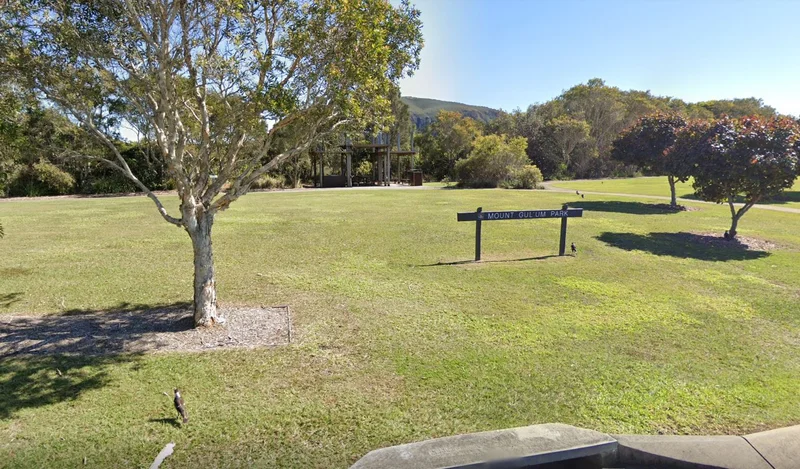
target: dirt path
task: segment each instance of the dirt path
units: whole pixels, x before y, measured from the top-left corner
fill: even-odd
[[[669,201],[671,197],[665,196],[660,196],[636,194],[608,192],[580,191],[582,194],[593,195],[599,195],[619,197],[640,198]],[[757,204],[752,207],[755,208],[783,212],[800,214],[800,209],[761,204]],[[546,182],[542,184],[547,191],[566,193],[575,193],[576,189],[570,189],[554,187],[551,182]],[[719,205],[713,202],[702,201],[692,199],[678,198],[677,201],[683,203],[693,203]],[[739,208],[743,204],[734,204]]]

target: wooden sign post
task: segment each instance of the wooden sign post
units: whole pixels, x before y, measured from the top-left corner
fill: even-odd
[[[507,220],[518,220],[552,218],[561,218],[561,228],[559,248],[559,256],[564,256],[566,248],[567,218],[572,217],[582,217],[583,209],[579,208],[570,208],[565,204],[561,210],[529,210],[513,211],[483,212],[481,206],[475,212],[457,213],[457,222],[468,221],[474,221],[476,225],[475,254],[475,261],[480,261],[481,251],[481,227],[482,221]]]

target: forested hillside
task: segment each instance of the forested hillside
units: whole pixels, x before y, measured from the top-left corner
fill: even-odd
[[[443,101],[434,99],[411,97],[402,97],[401,99],[408,107],[413,122],[418,130],[425,129],[436,117],[441,110],[457,112],[463,116],[471,118],[482,123],[488,123],[497,117],[501,111],[486,107],[469,105],[455,102]]]
[[[531,163],[537,166],[547,179],[595,178],[614,176],[629,176],[648,171],[634,164],[626,164],[611,157],[610,152],[613,141],[641,117],[658,113],[681,116],[689,120],[707,121],[727,116],[731,118],[749,116],[776,117],[776,110],[758,98],[746,98],[689,103],[674,97],[653,95],[649,91],[625,90],[607,84],[601,79],[595,78],[565,90],[559,95],[544,103],[520,103],[520,108],[508,112],[498,111],[490,121],[468,123],[470,116],[456,110],[457,114],[443,108],[431,124],[415,138],[421,154],[421,165],[427,177],[435,180],[455,178],[458,160],[467,158],[480,135],[496,135],[525,139],[527,143],[526,152]]]

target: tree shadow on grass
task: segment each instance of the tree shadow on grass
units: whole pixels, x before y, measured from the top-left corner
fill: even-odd
[[[679,213],[682,211],[680,207],[671,207],[667,204],[651,204],[639,202],[619,201],[581,201],[568,204],[571,208],[581,208],[587,211],[609,212],[631,214],[641,215],[660,214],[668,214]]]
[[[110,311],[71,310],[60,315],[33,317],[0,316],[0,419],[8,419],[22,409],[39,407],[77,399],[85,392],[102,388],[111,383],[110,372],[113,368],[138,362],[144,351],[130,351],[127,344],[147,337],[155,332],[185,330],[193,326],[189,303],[176,303],[168,305],[136,305],[122,304]]]
[[[774,197],[773,199],[761,203],[769,204],[773,204],[793,203],[800,203],[800,191],[786,191]]]
[[[45,406],[62,402],[76,400],[85,392],[102,388],[111,382],[109,371],[113,367],[133,362],[139,358],[136,354],[108,356],[69,356],[65,355],[5,357],[0,360],[0,420],[11,418],[20,410]]]
[[[0,316],[0,358],[18,355],[55,355],[62,354],[103,355],[141,351],[130,347],[141,344],[148,338],[163,333],[186,331],[193,328],[190,303],[182,302],[166,305],[134,305],[122,303],[111,310],[101,311],[74,309],[63,312],[59,315],[37,316]]]
[[[800,203],[800,191],[785,191],[769,199],[759,201],[758,205],[776,205],[790,203]],[[680,196],[682,198],[692,200],[702,200],[696,194],[692,193]],[[745,203],[746,199],[741,196],[737,196],[734,200],[735,203]]]
[[[769,256],[769,252],[764,251],[748,250],[746,246],[736,241],[722,241],[719,237],[682,232],[676,233],[664,233],[656,232],[643,235],[628,233],[619,233],[605,232],[595,238],[611,246],[628,251],[635,250],[649,252],[656,255],[695,259],[707,261],[737,261],[758,259]]]
[[[0,294],[0,308],[8,308],[13,304],[19,301],[22,295],[22,292],[12,292],[14,293]]]

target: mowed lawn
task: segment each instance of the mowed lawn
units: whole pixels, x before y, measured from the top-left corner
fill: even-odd
[[[721,232],[729,226],[727,207],[698,204],[698,210],[667,215],[649,207],[654,201],[594,196],[575,202],[575,195],[543,191],[473,190],[343,190],[249,194],[219,216],[214,229],[220,300],[228,304],[293,306],[296,340],[289,346],[268,349],[103,357],[3,358],[0,362],[0,467],[76,467],[139,467],[147,467],[166,443],[175,442],[175,452],[162,467],[346,467],[371,449],[440,436],[549,422],[561,422],[615,433],[739,433],[800,423],[800,215],[752,209],[740,223],[740,234],[776,243],[771,254],[689,244],[680,232]],[[165,305],[191,301],[191,247],[186,233],[162,221],[147,198],[120,198],[0,201],[0,219],[7,235],[0,242],[0,314],[56,314],[78,310],[106,310],[136,305]],[[587,209],[583,218],[569,220],[569,238],[579,249],[577,257],[556,258],[559,220],[498,221],[484,224],[483,264],[435,265],[472,259],[475,224],[455,222],[458,211],[555,208],[568,201]],[[172,402],[161,392],[181,387],[192,420],[180,429],[173,422]]]
[[[645,177],[618,179],[569,181],[550,183],[554,187],[565,189],[571,189],[583,191],[628,194],[670,197],[670,191],[667,178],[663,177]],[[798,179],[792,187],[773,199],[759,202],[759,203],[800,209],[800,179]],[[690,181],[685,183],[676,183],[676,193],[679,198],[697,199]]]

